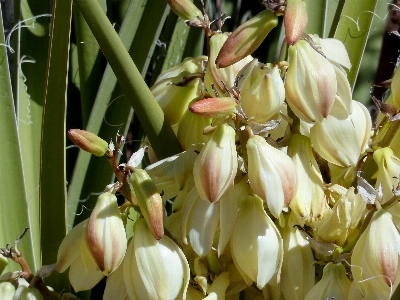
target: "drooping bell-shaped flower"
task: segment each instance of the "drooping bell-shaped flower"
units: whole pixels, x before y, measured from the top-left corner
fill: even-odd
[[[306,122],[320,122],[329,115],[335,100],[337,88],[336,75],[331,63],[324,57],[310,46],[308,42],[304,40],[300,40],[294,45],[289,47],[289,66],[285,83],[286,99],[290,107],[297,117]]]
[[[296,184],[296,176],[295,167],[291,158],[281,151],[268,144],[264,138],[254,134],[247,142],[248,166],[248,174],[251,188],[260,198],[267,202],[268,208],[274,217],[278,217],[284,207],[288,207],[294,195]]]
[[[302,36],[305,28],[306,28],[308,22],[308,18],[305,1],[301,0],[286,0],[286,6],[284,16],[284,21],[286,37],[288,44],[292,45],[296,43]]]
[[[288,151],[288,156],[292,159],[295,166],[297,181],[297,186],[296,191],[290,204],[290,207],[293,211],[307,222],[318,219],[322,216],[328,207],[325,197],[323,186],[324,184],[320,170],[313,154],[310,140],[308,137],[298,134],[293,134],[289,142]]]
[[[272,69],[262,64],[257,64],[246,78],[240,79],[247,82],[243,83],[243,88],[241,91],[240,103],[248,119],[259,123],[263,123],[269,120],[278,112],[284,101],[285,97],[285,91],[278,67],[273,67]]]
[[[150,177],[145,170],[139,169],[135,169],[130,178],[131,183],[135,192],[135,195],[138,201],[139,206],[146,222],[150,229],[153,235],[157,239],[161,239],[164,234],[163,220],[164,214],[163,201],[155,185],[152,181]]]
[[[365,106],[358,102],[353,100],[352,103],[352,114],[348,115],[345,109],[339,104],[335,104],[331,114],[325,120],[320,123],[316,123],[311,129],[310,134],[311,141],[317,153],[329,162],[343,167],[347,167],[356,165],[361,153],[366,149],[370,134],[372,124],[369,113]]]
[[[121,263],[125,255],[127,244],[125,229],[118,206],[116,195],[106,192],[98,197],[96,204],[90,216],[84,232],[84,240],[89,251],[100,271],[104,272],[104,275],[108,275],[115,271]]]
[[[278,23],[278,18],[272,11],[264,10],[241,25],[231,34],[222,47],[216,59],[216,65],[220,68],[224,68],[231,65],[252,54],[261,44],[268,34]]]
[[[60,273],[64,272],[70,266],[69,277],[70,283],[76,292],[92,289],[104,276],[89,252],[85,241],[83,241],[83,236],[88,220],[85,220],[74,227],[63,240],[58,250],[57,259],[55,270]]]
[[[235,141],[235,130],[229,126],[224,124],[218,126],[212,134],[211,138],[203,148],[196,159],[194,165],[193,173],[196,187],[198,191],[200,198],[212,202],[216,202],[222,197],[225,192],[233,183],[237,170],[237,155]]]
[[[348,299],[348,294],[350,289],[351,283],[346,274],[346,270],[342,263],[337,264],[330,262],[323,268],[323,274],[322,278],[308,293],[305,298],[305,300],[315,300],[338,299]]]
[[[185,299],[190,277],[190,272],[188,263],[181,249],[168,236],[164,236],[161,240],[156,240],[143,219],[138,219],[134,226],[134,235],[129,245],[123,267],[124,279],[125,285],[130,299],[149,299],[162,300]]]
[[[231,249],[232,257],[237,268],[242,275],[248,285],[251,285],[254,281],[260,290],[270,281],[273,276],[280,273],[283,257],[283,244],[281,236],[275,225],[263,209],[263,201],[257,196],[248,195],[242,202],[240,208],[236,225],[231,238]]]
[[[392,286],[396,280],[398,265],[398,259],[400,252],[400,236],[398,231],[393,223],[391,214],[384,209],[380,209],[374,213],[370,223],[355,245],[352,256],[352,266],[351,268],[354,279],[357,283],[363,295],[368,299],[389,299]]]
[[[314,286],[315,276],[315,272],[314,259],[311,247],[309,243],[294,225],[299,224],[297,217],[294,212],[291,212],[287,219],[285,226],[281,231],[283,241],[284,257],[281,274],[281,290],[286,299],[299,300],[303,300],[308,291]]]
[[[218,96],[213,93],[212,84],[221,97],[227,92],[222,82],[229,88],[232,88],[234,85],[236,77],[239,72],[246,64],[252,60],[252,58],[250,55],[237,62],[230,66],[222,69],[217,68],[215,61],[220,50],[223,45],[228,38],[227,34],[215,34],[210,38],[209,43],[210,48],[209,59],[207,69],[204,78],[204,83],[206,90],[213,96]]]

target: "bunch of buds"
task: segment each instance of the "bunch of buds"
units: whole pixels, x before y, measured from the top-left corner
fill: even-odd
[[[159,161],[149,147],[148,153],[152,164],[143,169],[138,168],[146,151],[146,147],[136,152],[125,165],[116,164],[117,151],[124,145],[122,137],[117,137],[116,148],[84,131],[74,131],[69,135],[82,148],[96,155],[107,155],[118,181],[100,195],[90,218],[74,227],[61,244],[55,270],[62,273],[69,267],[70,282],[76,291],[90,289],[104,277],[108,277],[103,299],[240,299],[389,299],[400,280],[398,261],[400,250],[400,192],[399,185],[400,161],[398,125],[395,116],[399,109],[397,72],[392,82],[392,93],[387,103],[380,102],[382,111],[374,127],[367,109],[353,98],[346,70],[352,67],[344,44],[334,39],[324,39],[304,32],[308,20],[305,1],[301,0],[262,1],[267,9],[244,23],[231,34],[221,33],[222,17],[216,21],[217,27],[214,31],[208,16],[187,0],[167,0],[172,10],[187,21],[188,26],[201,27],[206,31],[208,56],[186,59],[179,65],[161,74],[151,89],[173,128],[184,152]],[[278,23],[280,17],[284,18],[288,59],[272,63],[261,63],[250,55]],[[138,214],[133,226],[133,238],[126,235],[127,212]],[[115,192],[121,192],[126,202],[118,204]],[[172,203],[172,210],[165,212],[166,201]]]

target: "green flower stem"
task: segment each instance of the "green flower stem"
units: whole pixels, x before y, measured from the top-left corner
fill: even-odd
[[[75,3],[78,7],[93,33],[102,51],[114,72],[120,84],[131,104],[150,141],[158,159],[162,159],[173,155],[182,151],[179,143],[172,129],[166,120],[162,111],[143,79],[140,73],[125,48],[122,42],[100,6],[96,0],[75,0]]]

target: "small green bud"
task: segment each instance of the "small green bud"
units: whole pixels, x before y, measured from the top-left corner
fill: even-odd
[[[308,22],[308,18],[306,8],[306,3],[302,0],[286,0],[286,6],[284,16],[284,22],[287,42],[291,45],[295,44],[302,36],[305,28]]]
[[[90,132],[84,130],[76,129],[70,129],[68,132],[68,136],[72,142],[76,145],[81,149],[97,156],[103,156],[106,152],[108,148],[108,143],[96,135]]]
[[[228,97],[222,97],[220,98],[208,98],[200,100],[195,102],[190,105],[189,110],[193,113],[197,115],[212,118],[217,118],[230,115],[234,112],[237,104],[234,98]]]
[[[161,197],[157,190],[155,185],[146,171],[141,169],[137,169],[131,174],[130,181],[134,189],[138,202],[140,208],[146,222],[148,226],[154,237],[158,240],[162,238],[164,234],[163,219],[164,213],[163,206],[163,202]]]
[[[278,18],[272,11],[264,10],[251,19],[247,21],[237,28],[229,37],[221,49],[216,60],[216,65],[220,68],[224,68],[229,66],[252,54],[261,44],[270,31],[278,25]]]
[[[171,10],[184,20],[193,20],[197,18],[198,17],[203,18],[203,15],[199,9],[189,0],[167,0],[168,5],[171,7]]]

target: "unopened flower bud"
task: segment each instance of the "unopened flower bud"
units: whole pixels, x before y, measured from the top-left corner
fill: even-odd
[[[346,270],[342,263],[335,264],[331,262],[324,267],[322,279],[312,288],[306,296],[304,300],[315,300],[338,299],[348,299],[348,294],[350,289],[351,283],[346,274]]]
[[[125,285],[130,299],[185,299],[190,277],[190,272],[188,263],[182,251],[168,236],[164,236],[161,240],[154,239],[151,232],[143,219],[140,219],[135,222],[134,229],[134,235],[129,245],[124,263],[123,269]]]
[[[203,16],[200,10],[194,5],[192,1],[188,0],[167,0],[168,5],[171,7],[171,10],[184,20],[193,20],[197,18],[198,17],[203,18]]]
[[[253,135],[247,142],[248,166],[248,174],[251,188],[260,198],[267,202],[268,208],[273,216],[277,218],[280,214],[283,208],[289,206],[295,191],[296,183],[296,176],[295,167],[292,160],[286,154],[270,145],[266,141],[262,136]]]
[[[272,11],[264,10],[241,25],[232,33],[224,44],[216,59],[216,64],[218,68],[224,68],[231,65],[252,54],[261,44],[268,34],[278,23],[278,18]]]
[[[234,112],[237,105],[236,100],[230,97],[222,97],[220,98],[208,98],[200,100],[195,102],[190,105],[189,110],[193,113],[197,115],[212,118],[217,118],[230,115]]]
[[[124,225],[118,207],[116,195],[106,192],[98,197],[96,204],[91,214],[86,227],[84,237],[87,247],[98,267],[105,275],[109,275],[116,270],[122,261],[126,252],[127,244],[126,235]]]
[[[289,66],[285,82],[286,98],[290,107],[299,118],[306,122],[312,122],[316,121],[320,122],[328,116],[335,101],[337,86],[335,70],[329,61],[313,49],[308,42],[304,40],[300,40],[294,45],[289,47]]]
[[[162,238],[164,234],[163,219],[164,215],[163,202],[161,197],[155,185],[152,181],[150,177],[145,170],[137,169],[131,174],[130,181],[134,189],[136,197],[138,200],[139,206],[147,224],[154,237],[158,240]]]
[[[209,42],[210,50],[209,59],[207,69],[204,78],[204,84],[209,94],[214,95],[212,84],[219,94],[219,96],[223,96],[226,92],[223,82],[229,89],[233,87],[235,82],[236,76],[239,72],[246,64],[252,60],[252,58],[250,55],[243,58],[243,59],[232,65],[223,69],[217,68],[215,61],[218,54],[221,48],[229,37],[225,34],[216,34],[211,37]]]
[[[400,236],[398,231],[393,223],[391,214],[384,209],[380,209],[374,213],[370,223],[355,245],[352,256],[351,264],[351,268],[354,279],[357,283],[363,295],[367,299],[390,299],[391,288],[395,282],[397,274],[398,263],[398,259],[400,252]]]
[[[37,288],[32,287],[26,287],[22,289],[20,294],[18,294],[18,290],[14,297],[14,299],[23,300],[42,300],[43,298],[42,294],[40,292]],[[3,298],[1,299],[5,299],[7,298]]]
[[[242,89],[240,101],[243,109],[248,119],[259,123],[263,123],[271,119],[279,110],[285,99],[285,90],[283,82],[280,76],[279,68],[275,67],[271,70],[268,66],[258,65],[253,69],[252,73],[258,73],[258,76],[253,76],[252,74],[248,77],[252,77],[255,79],[247,89]]]
[[[275,274],[280,272],[283,258],[283,244],[281,236],[275,225],[263,209],[263,201],[257,196],[248,195],[242,202],[240,208],[235,228],[231,238],[231,251],[233,260],[237,268],[244,278],[247,284],[251,285],[254,281],[260,290],[268,283]]]
[[[308,22],[308,18],[306,8],[306,3],[302,0],[286,0],[286,6],[284,16],[284,22],[287,42],[291,45],[295,44],[302,36],[305,28],[306,28]]]
[[[356,165],[361,153],[366,149],[372,125],[369,113],[365,106],[358,102],[353,100],[352,103],[352,114],[348,115],[345,109],[341,106],[335,103],[334,107],[331,114],[326,119],[320,123],[316,123],[311,129],[310,135],[311,141],[317,153],[329,162],[340,166],[347,167]]]
[[[68,136],[72,142],[76,145],[81,149],[97,156],[103,156],[106,152],[108,148],[108,143],[96,135],[90,132],[84,130],[76,129],[70,129],[68,132]]]
[[[15,286],[11,283],[7,281],[3,281],[5,282],[0,282],[0,298],[6,300],[13,300],[16,290]]]
[[[296,191],[290,204],[290,208],[297,214],[307,222],[309,222],[320,218],[328,207],[325,199],[325,195],[323,187],[324,183],[317,163],[312,151],[311,143],[308,137],[298,134],[294,134],[289,141],[288,154],[294,162],[297,178],[297,186]]]
[[[196,188],[197,188],[200,198],[213,202],[218,202],[225,192],[233,183],[237,170],[237,155],[235,141],[235,130],[229,126],[224,124],[218,126],[213,133],[210,139],[201,151],[195,161],[193,171]]]

